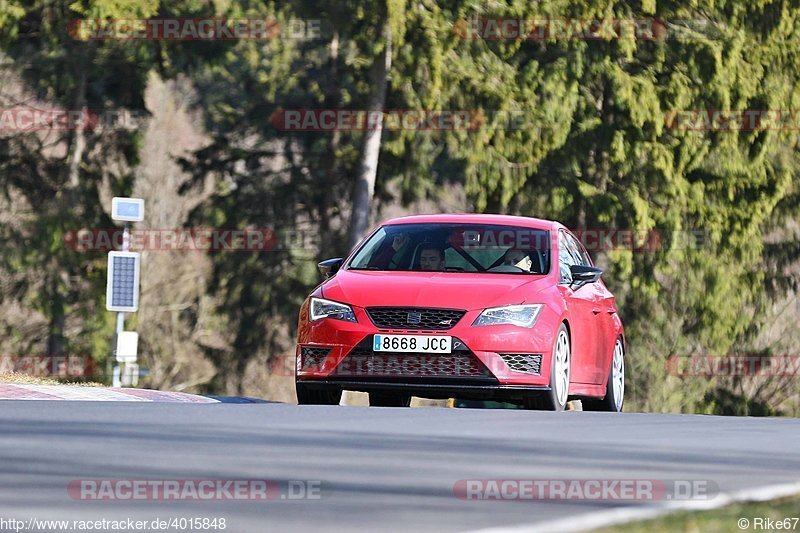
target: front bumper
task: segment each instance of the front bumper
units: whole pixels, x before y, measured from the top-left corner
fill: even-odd
[[[551,390],[548,386],[501,385],[496,383],[492,385],[481,385],[460,381],[448,383],[444,381],[437,383],[432,382],[428,383],[384,380],[380,381],[363,381],[334,379],[330,380],[322,379],[300,379],[297,381],[311,388],[323,388],[336,387],[346,390],[361,392],[399,392],[403,394],[433,399],[446,399],[455,397],[473,400],[493,400],[501,402],[519,402],[530,396],[531,393],[541,393]]]
[[[349,390],[372,390],[394,388],[417,392],[426,397],[449,397],[455,394],[463,396],[468,389],[483,399],[514,397],[527,391],[548,390],[552,347],[560,318],[544,307],[533,329],[509,325],[472,327],[481,310],[468,311],[451,329],[438,331],[382,329],[375,326],[363,308],[353,307],[358,323],[327,319],[309,322],[306,302],[301,310],[298,337],[296,375],[298,381],[310,384],[336,384]],[[447,335],[453,337],[454,348],[451,354],[384,353],[371,351],[373,334]],[[317,358],[303,357],[314,351]]]

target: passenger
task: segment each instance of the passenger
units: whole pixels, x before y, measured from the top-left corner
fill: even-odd
[[[424,246],[420,251],[420,268],[424,271],[445,271],[445,264],[444,253],[441,247],[433,246]]]
[[[514,266],[526,272],[531,272],[532,265],[532,261],[528,253],[522,250],[512,248],[506,251],[503,261],[503,264],[509,266]]]

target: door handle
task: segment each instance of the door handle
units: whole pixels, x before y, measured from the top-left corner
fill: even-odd
[[[593,306],[592,311],[595,315],[600,313],[601,311],[602,310],[598,307],[594,307]]]

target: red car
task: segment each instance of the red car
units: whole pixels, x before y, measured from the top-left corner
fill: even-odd
[[[299,404],[339,404],[343,389],[368,392],[371,406],[409,406],[411,397],[480,399],[519,403],[530,409],[563,410],[569,399],[581,399],[585,410],[621,411],[623,405],[625,340],[615,301],[579,240],[561,223],[525,217],[463,214],[402,217],[383,223],[361,242],[347,259],[331,259],[318,264],[326,280],[313,291],[300,308],[296,365],[296,390]]]

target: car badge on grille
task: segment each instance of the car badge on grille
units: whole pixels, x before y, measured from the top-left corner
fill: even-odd
[[[410,324],[418,324],[421,322],[422,316],[421,312],[412,312],[414,311],[407,313],[407,323]]]
[[[443,320],[438,323],[439,325],[448,326],[452,324],[452,319],[447,319],[449,320]]]

